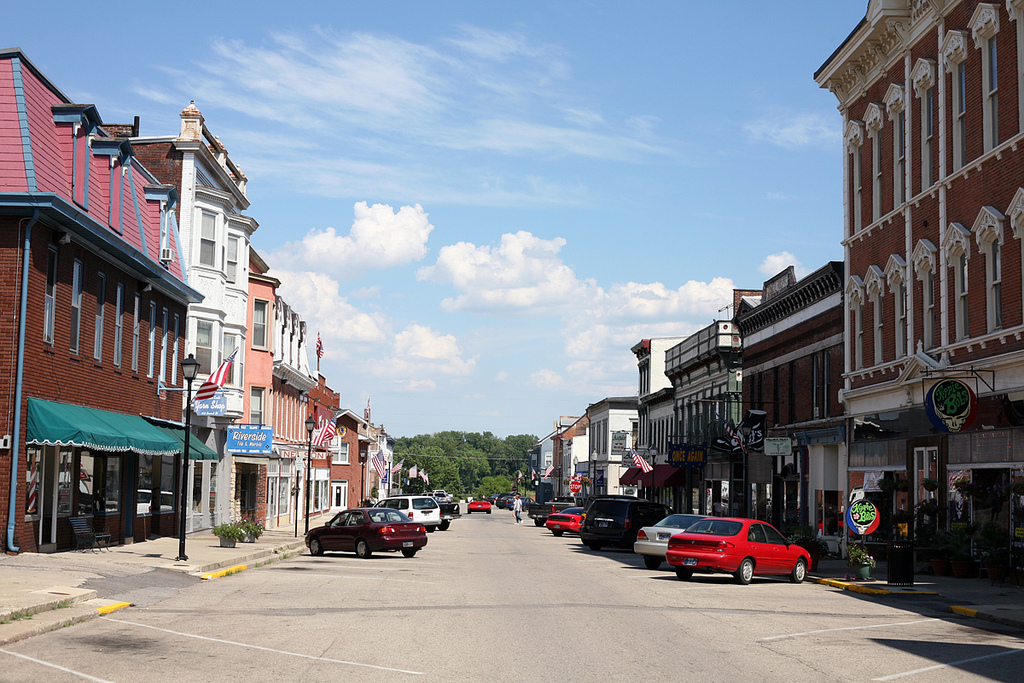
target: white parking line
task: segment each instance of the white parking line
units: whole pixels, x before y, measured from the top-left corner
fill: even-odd
[[[251,649],[326,662],[375,669],[385,671],[417,675],[425,675],[425,672],[406,670],[344,660],[339,660],[270,648],[244,643],[180,632],[139,623],[105,617],[99,618],[116,623],[146,628],[174,635],[236,646]]]
[[[1015,649],[998,653],[976,657],[958,661],[941,664],[873,679],[873,681],[889,681],[933,671],[940,669],[954,667],[959,667],[963,665],[1009,655],[1023,653],[1024,649]]]
[[[78,676],[86,680],[93,681],[97,683],[112,683],[111,681],[94,677],[65,667],[41,660],[22,654],[14,652],[8,650],[0,649],[0,653],[6,654],[21,658],[38,664],[56,669],[66,673]]]
[[[832,632],[894,627],[896,626],[911,625],[937,621],[941,620],[933,618],[933,619],[918,620],[909,622],[904,622],[870,625],[826,629],[760,638],[761,641],[769,641]]]

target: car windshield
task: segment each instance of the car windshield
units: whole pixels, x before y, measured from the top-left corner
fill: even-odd
[[[686,533],[704,534],[720,536],[735,536],[743,529],[743,522],[709,519],[705,519],[697,522],[686,529]]]
[[[683,514],[671,514],[653,525],[659,527],[666,527],[686,529],[703,518],[699,515]]]
[[[561,511],[560,514],[574,515],[578,515],[583,512],[583,508],[579,507],[570,507],[572,508],[567,508]]]
[[[588,516],[604,515],[613,516],[626,516],[628,511],[628,502],[616,500],[600,500],[595,502],[589,509]]]
[[[389,509],[383,509],[381,510],[376,510],[370,513],[371,521],[377,523],[395,523],[408,522],[412,521],[404,514],[397,510]]]
[[[432,498],[416,498],[412,500],[414,510],[421,510],[436,509],[438,506],[436,501]]]

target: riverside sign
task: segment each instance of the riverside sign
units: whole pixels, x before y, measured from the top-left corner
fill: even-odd
[[[238,454],[261,455],[268,455],[272,454],[273,431],[272,427],[246,425],[242,426],[227,427],[227,436],[226,451]]]

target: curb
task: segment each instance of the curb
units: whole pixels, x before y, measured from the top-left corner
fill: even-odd
[[[241,564],[239,565],[235,565],[215,572],[202,574],[200,578],[204,580],[208,580],[234,574],[246,570],[249,566],[246,564]]]
[[[873,588],[856,584],[846,581],[824,578],[812,578],[816,583],[854,592],[869,595],[939,595],[934,591],[905,590],[899,589],[895,590],[878,588]]]

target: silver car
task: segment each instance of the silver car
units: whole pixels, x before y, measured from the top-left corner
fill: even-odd
[[[639,531],[633,547],[635,553],[643,556],[645,566],[649,569],[657,569],[665,558],[669,539],[675,534],[680,533],[699,520],[707,518],[703,515],[691,514],[671,514],[652,526],[644,527]]]

